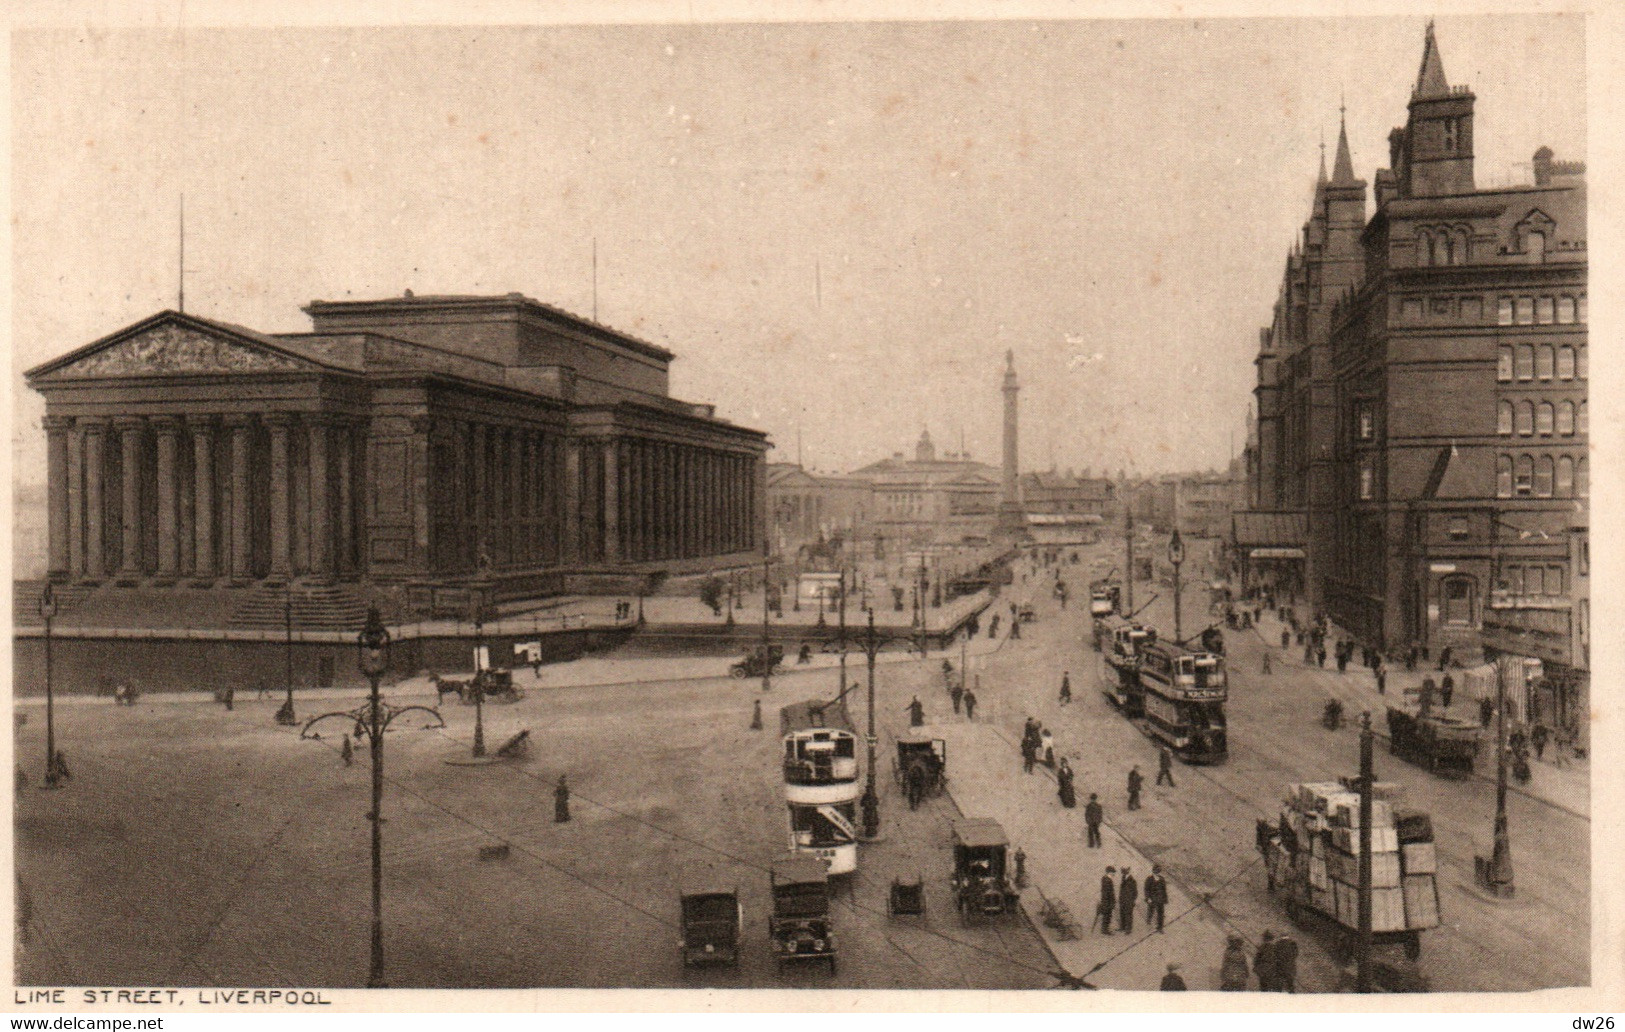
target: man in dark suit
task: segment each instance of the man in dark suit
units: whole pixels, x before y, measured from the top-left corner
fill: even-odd
[[[1091,793],[1085,808],[1085,816],[1087,831],[1087,846],[1095,848],[1100,848],[1101,844],[1100,828],[1103,820],[1103,808],[1099,802],[1096,793]]]
[[[1156,929],[1159,933],[1163,931],[1168,894],[1166,881],[1162,874],[1160,865],[1153,864],[1152,872],[1145,881],[1144,890],[1147,908],[1146,917],[1148,925],[1155,923]]]
[[[1134,910],[1138,900],[1138,885],[1129,868],[1125,867],[1122,871],[1121,882],[1118,891],[1119,926],[1124,933],[1132,933],[1134,920]]]
[[[1113,913],[1116,907],[1116,887],[1112,876],[1115,872],[1115,868],[1108,865],[1101,879],[1100,888],[1100,897],[1097,905],[1096,920],[1100,926],[1102,934],[1110,935]]]

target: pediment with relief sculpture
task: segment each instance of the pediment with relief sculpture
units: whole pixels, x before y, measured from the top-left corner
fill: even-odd
[[[310,371],[321,368],[316,364],[222,333],[213,333],[174,322],[164,322],[68,359],[55,368],[43,372],[43,379],[75,379]]]

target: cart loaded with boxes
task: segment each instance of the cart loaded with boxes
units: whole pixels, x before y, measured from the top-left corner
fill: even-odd
[[[1271,891],[1281,898],[1293,922],[1301,926],[1318,925],[1330,932],[1334,951],[1344,963],[1354,955],[1359,925],[1360,798],[1354,778],[1342,781],[1290,785],[1278,825],[1259,821],[1256,843],[1266,862]],[[1374,944],[1400,945],[1413,962],[1420,954],[1420,932],[1441,924],[1432,823],[1428,814],[1403,808],[1401,785],[1374,781],[1371,817],[1371,923]]]

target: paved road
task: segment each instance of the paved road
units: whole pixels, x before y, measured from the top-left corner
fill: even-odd
[[[1152,745],[1117,717],[1100,694],[1081,689],[1102,671],[1098,658],[1085,643],[1086,614],[1060,611],[1038,591],[1041,620],[1021,643],[991,661],[1015,694],[1010,718],[1017,730],[1027,708],[1054,728],[1067,745],[1083,791],[1101,790],[1117,830],[1198,892],[1215,892],[1214,906],[1250,938],[1284,925],[1284,913],[1270,899],[1251,845],[1253,818],[1277,815],[1286,784],[1358,772],[1358,739],[1352,728],[1328,733],[1318,723],[1321,704],[1357,675],[1307,669],[1276,651],[1274,675],[1259,675],[1262,641],[1253,633],[1226,633],[1231,653],[1230,759],[1219,767],[1175,769],[1179,787],[1148,788],[1145,809],[1125,814],[1123,785],[1129,764],[1137,762],[1150,783],[1156,768]],[[1473,855],[1489,849],[1495,786],[1483,780],[1445,781],[1388,754],[1378,743],[1377,776],[1405,785],[1409,803],[1432,812],[1439,841],[1444,926],[1424,936],[1422,969],[1437,991],[1518,990],[1586,984],[1589,979],[1589,822],[1579,815],[1526,796],[1512,795],[1509,810],[1519,891],[1513,903],[1485,901],[1472,887]],[[1304,952],[1303,981],[1308,988],[1335,988],[1342,977],[1324,950],[1313,944]],[[1194,576],[1183,603],[1186,633],[1205,624],[1206,592]],[[1163,594],[1140,618],[1171,629],[1171,598],[1165,585],[1154,587]],[[1062,708],[1055,695],[1063,668],[1071,670],[1076,702]],[[1121,547],[1108,544],[1092,550],[1111,564]],[[1300,943],[1319,944],[1313,932],[1300,932]],[[1135,591],[1141,605],[1149,596],[1147,584]]]

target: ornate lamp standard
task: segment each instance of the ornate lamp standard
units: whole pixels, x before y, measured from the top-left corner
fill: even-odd
[[[875,715],[875,675],[876,657],[880,650],[889,645],[902,644],[912,649],[917,647],[923,659],[926,653],[922,626],[913,637],[890,636],[884,637],[878,634],[875,624],[874,612],[869,610],[866,630],[853,640],[865,655],[867,663],[867,762],[864,794],[861,799],[863,819],[863,837],[867,840],[877,839],[880,829],[879,802],[876,784],[877,742]],[[844,654],[844,624],[843,620],[843,650]]]
[[[762,678],[762,691],[768,693],[771,689],[771,675],[772,665],[770,647],[769,600],[771,555],[764,551],[763,566],[763,611],[761,648]]]
[[[381,701],[379,683],[390,664],[391,639],[375,605],[368,612],[365,626],[358,636],[358,668],[371,684],[367,704],[351,711],[335,711],[311,718],[301,731],[301,738],[309,737],[313,725],[330,718],[343,718],[363,728],[369,739],[371,756],[371,809],[367,816],[371,824],[371,932],[368,988],[384,988],[381,886],[382,874],[381,804],[383,781],[383,734],[397,716],[416,710],[428,713],[437,721],[430,728],[445,727],[438,710],[423,705],[393,706]]]
[[[1173,531],[1168,547],[1168,558],[1173,568],[1174,584],[1174,637],[1176,642],[1183,643],[1181,623],[1181,576],[1180,569],[1185,557],[1185,551],[1177,526]]]
[[[43,589],[39,604],[39,613],[43,619],[45,682],[47,707],[46,720],[46,761],[44,773],[44,788],[51,789],[60,787],[59,768],[56,757],[54,734],[54,704],[52,658],[52,622],[57,612],[53,586],[48,580]]]
[[[292,583],[291,578],[285,585],[284,610],[285,636],[285,674],[286,696],[284,703],[275,716],[276,723],[285,726],[293,726],[296,722],[294,703],[292,644],[293,604],[292,599]]]
[[[483,600],[478,599],[474,602],[472,619],[475,630],[475,672],[471,687],[475,702],[476,716],[474,737],[471,755],[476,758],[484,757],[486,753],[483,725],[483,699],[485,683],[485,647],[483,639],[483,623],[484,611]]]

